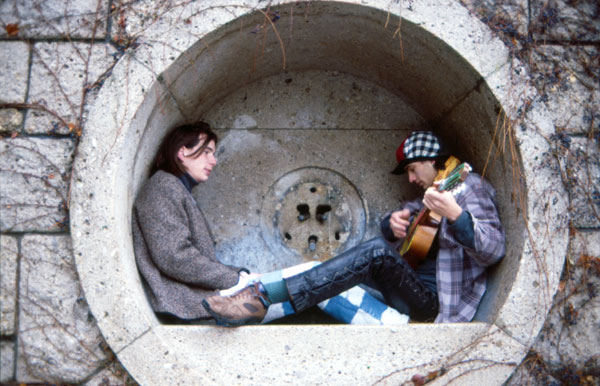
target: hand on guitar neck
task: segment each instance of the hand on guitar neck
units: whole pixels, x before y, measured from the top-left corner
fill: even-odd
[[[434,186],[427,189],[424,196],[423,202],[426,208],[427,208],[443,217],[446,217],[449,221],[454,222],[462,213],[462,209],[457,203],[452,193],[445,191],[438,191],[439,183],[434,183]],[[405,238],[410,224],[410,213],[406,208],[392,213],[390,219],[390,227],[395,237],[399,239]]]
[[[439,183],[435,182],[433,186],[427,189],[424,195],[423,202],[425,207],[443,217],[446,217],[450,222],[454,222],[462,213],[462,208],[457,203],[452,193],[448,191],[438,191]]]

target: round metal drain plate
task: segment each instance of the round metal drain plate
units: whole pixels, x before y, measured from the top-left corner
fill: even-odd
[[[264,200],[261,211],[261,229],[264,240],[277,259],[287,259],[293,261],[300,257],[305,261],[326,260],[359,243],[365,233],[366,213],[361,197],[352,183],[339,173],[324,168],[308,167],[292,171],[279,178],[271,187]]]

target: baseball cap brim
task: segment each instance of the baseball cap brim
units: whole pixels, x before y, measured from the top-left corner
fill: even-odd
[[[407,164],[405,160],[404,160],[396,166],[396,168],[390,173],[397,175],[401,175],[405,173],[405,168]]]
[[[417,157],[410,159],[405,159],[401,161],[391,173],[397,175],[401,175],[407,172],[406,171],[405,169],[410,163],[427,160],[434,160],[440,157],[441,156],[437,156],[435,157]],[[445,155],[440,155],[443,156]]]

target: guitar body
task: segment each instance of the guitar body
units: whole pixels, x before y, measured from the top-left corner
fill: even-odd
[[[425,216],[418,216],[410,227],[409,231],[399,252],[414,270],[427,256],[438,230],[439,222],[434,221],[428,213],[423,213]],[[418,224],[419,217],[422,217]]]

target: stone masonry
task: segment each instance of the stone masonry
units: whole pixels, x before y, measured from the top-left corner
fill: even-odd
[[[176,7],[175,2],[148,2],[133,15],[128,2],[116,0],[76,0],[68,2],[53,0],[5,0],[0,3],[0,261],[0,383],[65,383],[90,386],[135,384],[118,363],[103,339],[87,306],[74,264],[69,234],[69,201],[72,161],[77,152],[78,139],[85,124],[87,110],[114,65],[127,49],[135,45],[135,37],[127,34],[127,24],[130,19],[141,23],[136,32],[144,35],[143,23],[158,20],[168,7]],[[596,0],[571,1],[563,0],[535,1],[531,0],[483,1],[461,0],[462,4],[488,25],[529,69],[534,85],[547,108],[559,112],[554,134],[547,139],[553,152],[538,155],[559,161],[562,180],[569,192],[571,233],[569,252],[560,288],[545,326],[525,359],[508,381],[508,385],[596,384],[600,382],[600,190],[600,7]]]

